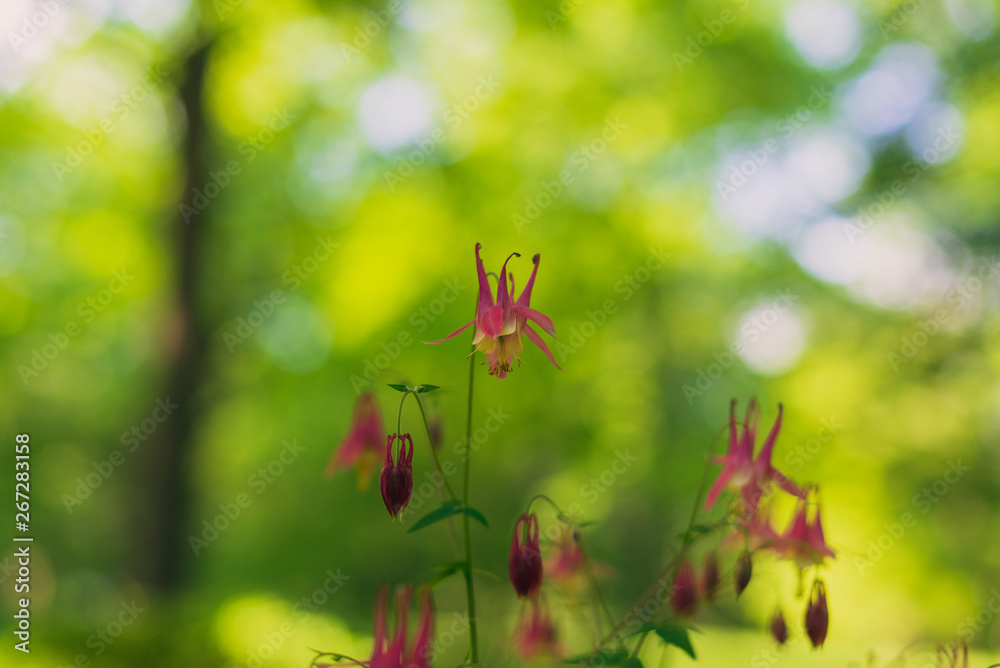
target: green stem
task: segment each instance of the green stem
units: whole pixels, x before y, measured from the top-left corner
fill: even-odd
[[[419,408],[427,437],[429,447],[433,461],[444,485],[442,497],[446,496],[457,504],[458,499],[448,482],[439,460],[430,432],[427,418],[419,394],[413,393]],[[459,546],[455,534],[452,518],[449,517],[446,521],[447,529],[454,553],[457,560],[460,556]]]
[[[636,603],[629,608],[629,613],[645,604],[649,597],[656,593],[659,586],[665,586],[667,580],[676,566],[681,560],[694,541],[692,531],[697,514],[708,479],[710,469],[718,438],[725,426],[715,432],[710,448],[688,524],[680,550],[675,558],[670,561],[658,577],[642,595]],[[585,661],[583,665],[590,665],[591,660],[596,656],[607,643],[615,639],[628,620],[628,614],[622,621],[612,627],[611,632],[600,641],[595,649]],[[727,523],[726,517],[711,526],[712,530]],[[646,631],[640,635],[639,643],[640,648],[650,631]]]
[[[470,636],[470,661],[473,665],[478,663],[478,623],[476,614],[474,585],[472,571],[472,559],[470,525],[470,518],[468,514],[463,514],[463,523],[465,558],[465,574],[467,593],[467,600]],[[472,420],[473,394],[475,363],[474,345],[470,357],[467,409],[467,418],[465,440],[463,505],[468,508],[469,500]]]

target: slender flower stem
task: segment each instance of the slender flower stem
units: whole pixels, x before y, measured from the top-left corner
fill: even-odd
[[[431,435],[426,414],[423,407],[422,402],[418,393],[414,393],[415,399],[419,408],[427,437],[428,443],[432,458],[438,473],[441,477],[443,488],[439,488],[443,502],[447,498],[458,504],[458,499],[447,480],[439,460]],[[449,517],[446,521],[447,530],[449,535],[449,539],[457,560],[461,555],[460,550],[454,529],[453,518]]]
[[[629,612],[597,645],[593,652],[584,660],[583,665],[591,666],[591,661],[599,654],[604,646],[613,640],[622,640],[617,636],[629,620],[634,610],[641,608],[650,597],[656,594],[658,588],[666,585],[672,572],[684,556],[695,540],[693,528],[707,483],[710,469],[718,438],[726,425],[717,430],[711,443],[706,463],[695,499],[688,525],[678,555],[669,562],[660,575],[640,597],[636,603],[629,608]],[[713,530],[728,523],[728,517],[724,517],[707,528]],[[645,641],[649,631],[645,631],[640,635],[639,646]]]
[[[438,472],[442,477],[443,484],[448,497],[453,501],[458,502],[458,498],[452,489],[445,476],[438,457],[436,449],[434,447],[429,428],[428,421],[419,394],[414,394],[418,406],[420,411],[430,447],[431,454],[436,468]]]
[[[472,568],[472,559],[470,525],[470,517],[466,512],[463,516],[463,523],[465,558],[465,572],[470,638],[470,661],[473,665],[478,663],[478,623],[476,615],[475,596]],[[463,505],[468,507],[470,486],[470,470],[473,394],[475,363],[475,346],[473,346],[470,357],[465,443],[464,464]]]

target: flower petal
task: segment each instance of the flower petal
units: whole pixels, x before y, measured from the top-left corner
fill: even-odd
[[[457,336],[466,330],[469,326],[474,324],[477,320],[473,320],[459,328],[459,329],[453,332],[442,339],[423,343],[430,344],[438,344],[451,339]]]
[[[528,324],[524,324],[524,334],[537,346],[544,352],[557,369],[562,369],[555,360],[553,355],[544,341],[537,332],[535,332]]]
[[[518,305],[527,306],[530,304],[531,293],[540,261],[540,254],[535,254],[532,259],[533,265],[533,269],[524,289],[516,302]]]
[[[706,498],[705,509],[707,510],[713,507],[719,495],[726,485],[733,471],[727,465],[719,474],[708,494]]]
[[[537,323],[545,332],[554,337],[556,336],[554,325],[549,317],[525,305],[514,304],[513,311],[516,315],[526,320],[531,320]]]

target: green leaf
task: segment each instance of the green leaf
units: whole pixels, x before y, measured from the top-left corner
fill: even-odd
[[[488,524],[484,516],[476,509],[469,507],[461,506],[449,500],[444,502],[440,506],[423,517],[414,524],[407,532],[411,533],[458,514],[465,514],[481,523],[488,528]]]
[[[418,393],[427,393],[435,390],[440,388],[440,386],[426,384],[417,385],[414,389],[414,392]]]
[[[643,668],[642,662],[637,658],[630,658],[623,664],[624,668]]]
[[[391,384],[391,383],[387,385],[391,388],[401,392],[406,392],[410,389],[404,384]]]
[[[433,587],[452,576],[465,570],[466,561],[457,561],[441,565],[435,568],[437,572],[425,581],[428,586]]]
[[[655,632],[666,644],[673,645],[681,649],[693,659],[696,659],[695,651],[691,643],[687,629],[681,626],[672,624],[667,624],[654,627]]]
[[[497,581],[501,581],[505,580],[499,576],[491,571],[479,567],[473,566],[471,570],[473,571],[489,577]]]

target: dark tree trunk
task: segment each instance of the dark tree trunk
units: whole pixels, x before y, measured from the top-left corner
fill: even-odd
[[[141,499],[135,509],[138,549],[136,575],[155,591],[166,594],[178,587],[185,565],[193,555],[188,541],[190,501],[190,457],[195,428],[202,412],[198,396],[207,367],[207,347],[211,328],[200,300],[201,272],[204,247],[212,212],[206,209],[186,222],[183,209],[191,207],[194,189],[203,185],[210,169],[207,159],[208,134],[204,119],[203,90],[211,45],[210,41],[192,53],[185,63],[184,79],[179,92],[187,120],[187,131],[183,144],[183,158],[186,171],[186,182],[176,219],[173,223],[175,294],[167,330],[160,335],[166,372],[165,387],[157,397],[177,406],[146,444],[136,499]]]

